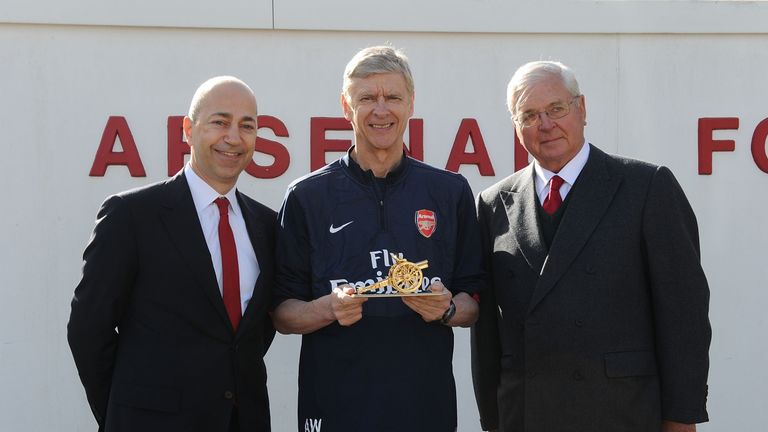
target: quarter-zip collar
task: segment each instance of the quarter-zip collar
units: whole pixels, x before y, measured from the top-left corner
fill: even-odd
[[[371,170],[363,170],[361,166],[350,156],[355,146],[351,146],[346,155],[341,158],[341,164],[347,168],[347,170],[354,179],[365,185],[372,186],[374,185],[376,179]],[[397,166],[389,172],[387,174],[384,180],[386,185],[394,184],[401,180],[404,177],[410,162],[409,158],[403,150],[403,156]]]

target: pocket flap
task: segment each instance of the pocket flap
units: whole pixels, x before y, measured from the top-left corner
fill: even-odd
[[[604,356],[605,362],[605,369],[607,377],[613,378],[639,376],[657,375],[657,368],[655,356],[652,351],[631,351],[627,352],[606,353]]]

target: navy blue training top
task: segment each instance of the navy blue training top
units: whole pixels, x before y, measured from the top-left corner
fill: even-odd
[[[363,287],[386,278],[394,253],[414,262],[428,260],[421,289],[427,289],[432,282],[439,279],[454,295],[460,292],[477,293],[482,280],[480,239],[472,193],[468,183],[461,175],[438,169],[407,157],[383,179],[374,177],[371,171],[365,171],[348,155],[292,183],[289,187],[280,212],[277,240],[277,270],[274,306],[287,299],[312,300],[329,294],[333,287],[347,283]],[[427,323],[398,298],[372,298],[363,305],[363,318],[348,328],[335,323],[303,336],[299,370],[298,431],[316,430],[320,432],[433,431],[454,431],[457,427],[455,386],[452,373],[453,333],[451,328],[437,323]],[[387,287],[374,292],[380,293],[393,288]]]

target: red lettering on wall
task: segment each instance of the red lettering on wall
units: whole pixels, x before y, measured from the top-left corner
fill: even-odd
[[[142,163],[132,134],[125,118],[121,116],[110,116],[107,121],[105,128],[90,171],[88,176],[97,177],[104,177],[108,166],[115,165],[126,165],[132,177],[145,177],[146,174]],[[115,144],[119,137],[123,151],[114,151]]]
[[[350,122],[342,117],[312,117],[310,120],[310,170],[314,171],[328,164],[324,155],[329,152],[345,152],[351,147],[352,141],[348,139],[330,139],[326,138],[326,131],[347,131],[352,130],[352,126]],[[409,156],[419,160],[423,160],[423,119],[418,119],[414,118],[409,120],[409,138],[410,148],[404,145],[404,149]]]
[[[479,171],[482,176],[494,176],[495,174],[481,133],[477,121],[472,118],[464,118],[461,122],[454,141],[446,166],[446,170],[458,172],[460,165],[473,164],[478,166]],[[471,140],[475,151],[471,153],[466,152],[466,146],[471,138]]]
[[[423,119],[413,118],[409,120],[408,131],[409,136],[408,147],[404,147],[407,154],[413,158],[422,161],[424,160],[423,137]]]
[[[753,134],[751,145],[751,150],[753,159],[760,170],[768,174],[768,154],[766,151],[766,138],[768,138],[768,118],[766,118],[757,125]]]
[[[349,121],[342,117],[312,117],[310,120],[310,171],[313,171],[326,165],[325,154],[328,152],[341,152],[345,151],[352,145],[351,140],[345,139],[327,139],[325,134],[327,130],[340,131],[353,130]]]
[[[252,176],[263,179],[271,179],[281,176],[288,168],[290,164],[290,155],[285,146],[278,142],[264,138],[257,137],[256,142],[255,151],[269,155],[274,158],[274,162],[268,166],[262,166],[257,164],[253,161],[250,162],[245,171]],[[257,119],[259,129],[266,128],[271,129],[276,136],[281,137],[289,137],[288,131],[284,123],[276,117],[265,115],[259,115]]]
[[[184,159],[185,155],[190,154],[190,146],[184,141],[183,134],[183,122],[184,116],[169,116],[167,120],[167,174],[169,177],[174,175],[181,170],[184,164]]]
[[[529,163],[529,155],[526,149],[522,145],[520,141],[516,132],[514,132],[514,172],[518,171],[526,167]]]
[[[735,151],[735,140],[714,140],[712,136],[713,130],[736,130],[739,126],[739,119],[735,117],[723,117],[721,118],[699,118],[698,125],[698,173],[701,175],[708,175],[712,174],[712,154],[716,151]]]

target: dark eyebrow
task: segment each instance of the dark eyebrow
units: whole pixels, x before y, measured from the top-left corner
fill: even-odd
[[[229,113],[223,112],[216,112],[209,115],[209,119],[215,117],[223,117],[227,119],[231,119],[232,117],[233,116]]]
[[[225,112],[215,112],[217,113],[213,113],[209,116],[209,120],[210,118],[219,117],[223,117],[229,120],[233,120],[233,115],[229,113]],[[245,116],[239,121],[251,121],[255,122],[257,120],[253,117],[249,116]]]

